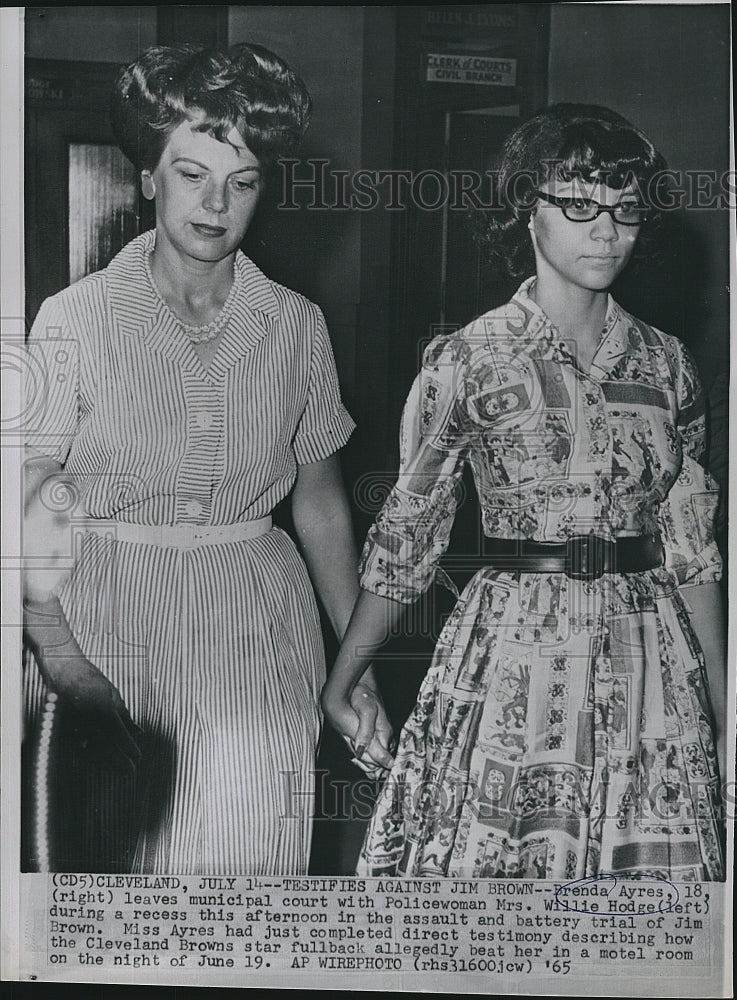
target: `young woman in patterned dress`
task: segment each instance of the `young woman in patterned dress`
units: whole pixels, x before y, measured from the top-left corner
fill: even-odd
[[[557,104],[518,128],[505,143],[498,178],[503,209],[487,213],[487,241],[523,284],[509,303],[430,343],[403,413],[399,478],[369,534],[362,558],[361,595],[322,700],[327,717],[370,764],[387,765],[387,736],[356,717],[353,686],[405,607],[430,586],[453,523],[459,477],[466,462],[472,466],[489,558],[465,588],[444,628],[376,804],[359,862],[359,874],[574,879],[602,872],[661,872],[666,878],[718,880],[724,877],[719,773],[725,733],[711,709],[725,704],[725,655],[718,586],[721,567],[713,532],[717,490],[704,468],[704,404],[695,368],[681,342],[624,312],[608,291],[636,253],[645,253],[656,214],[648,202],[665,163],[644,135],[608,108]]]

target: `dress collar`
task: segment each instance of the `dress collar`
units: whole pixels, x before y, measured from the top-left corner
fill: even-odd
[[[198,365],[195,353],[173,314],[161,300],[151,284],[146,267],[146,256],[154,248],[156,231],[150,230],[133,239],[113,259],[106,269],[109,299],[116,330],[122,335],[143,337],[149,347],[184,365]],[[209,370],[211,374],[230,367],[268,333],[280,313],[272,283],[246,255],[237,250],[234,264],[236,281],[241,285],[241,293],[237,296],[230,320],[220,343],[217,356]]]
[[[524,332],[531,351],[538,356],[549,356],[553,353],[560,353],[563,359],[576,363],[565,346],[561,344],[559,330],[531,295],[537,279],[534,275],[524,280],[511,300],[521,310],[524,317]],[[605,318],[600,340],[589,374],[600,377],[610,371],[627,350],[629,342],[621,308],[609,293]]]

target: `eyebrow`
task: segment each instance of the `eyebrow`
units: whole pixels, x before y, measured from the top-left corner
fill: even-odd
[[[556,197],[562,198],[568,200],[577,200],[596,201],[600,204],[594,196],[594,192],[589,193],[577,192],[573,190],[569,193],[563,194],[557,194]],[[629,199],[638,200],[638,195],[635,190],[627,189],[611,189],[619,192],[619,201]]]
[[[187,157],[181,156],[176,158],[172,161],[172,165],[179,163],[190,163],[195,165],[206,171],[211,170],[208,166],[194,159]],[[261,167],[258,165],[247,165],[232,172],[235,173],[248,172],[261,173]]]
[[[577,194],[571,193],[564,195],[556,195],[554,196],[566,200],[576,200],[595,201],[599,201],[591,194]],[[629,199],[638,200],[636,192],[628,192],[620,195],[619,201]]]

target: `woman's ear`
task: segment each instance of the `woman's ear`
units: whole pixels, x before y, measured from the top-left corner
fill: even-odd
[[[153,200],[156,192],[154,181],[149,170],[143,170],[141,173],[141,188],[143,196],[146,200]]]

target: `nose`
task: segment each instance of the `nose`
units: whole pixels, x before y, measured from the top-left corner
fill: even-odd
[[[219,213],[226,212],[228,207],[228,193],[227,184],[219,182],[215,179],[211,177],[205,189],[203,199],[203,207],[207,210]]]
[[[602,240],[607,242],[619,239],[619,231],[610,212],[601,212],[594,221],[592,226],[591,233],[592,238]]]

